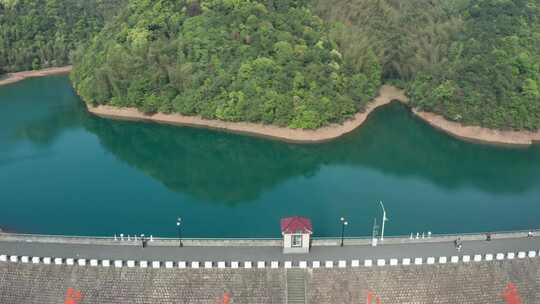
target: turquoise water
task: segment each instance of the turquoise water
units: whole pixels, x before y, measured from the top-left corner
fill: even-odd
[[[340,234],[339,218],[344,215],[350,223],[346,234],[360,236],[370,235],[374,217],[382,218],[378,200],[384,201],[390,220],[386,226],[386,235],[406,234],[425,231],[444,233],[540,228],[540,146],[523,149],[497,148],[458,141],[434,130],[411,115],[407,109],[397,103],[377,110],[362,128],[336,141],[315,145],[298,145],[213,131],[135,122],[121,122],[97,118],[89,115],[71,88],[66,76],[28,79],[10,86],[0,87],[0,227],[11,231],[33,233],[90,235],[137,234],[176,236],[176,216],[184,218],[184,235],[195,237],[279,237],[279,218],[291,215],[302,215],[312,218],[316,236],[331,236]]]

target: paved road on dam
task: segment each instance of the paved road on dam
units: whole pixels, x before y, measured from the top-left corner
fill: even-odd
[[[367,245],[323,246],[313,246],[309,254],[283,254],[280,246],[158,246],[150,242],[145,249],[133,242],[105,245],[60,243],[45,243],[30,241],[8,241],[0,239],[0,254],[23,256],[29,256],[94,259],[166,261],[254,261],[300,261],[353,260],[403,258],[422,258],[461,255],[492,254],[525,251],[540,251],[540,236],[528,237],[524,236],[516,238],[494,239],[490,241],[482,240],[463,241],[463,246],[461,252],[457,251],[452,240],[423,242],[419,241],[413,241],[402,243],[384,244],[374,247]]]

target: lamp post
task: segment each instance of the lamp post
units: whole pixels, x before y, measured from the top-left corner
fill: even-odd
[[[181,234],[181,224],[182,220],[180,216],[179,218],[178,216],[176,224],[178,229],[178,235],[179,243],[179,247],[183,247],[182,239]]]
[[[344,245],[344,238],[345,226],[349,225],[348,224],[348,223],[343,216],[342,218],[341,216],[340,220],[342,225],[341,236],[341,242],[340,246],[343,247]]]
[[[381,239],[380,237],[381,242],[384,241],[384,238],[385,222],[389,220],[388,219],[386,216],[386,212],[382,201],[380,201],[380,204],[383,211],[383,215],[381,231]]]

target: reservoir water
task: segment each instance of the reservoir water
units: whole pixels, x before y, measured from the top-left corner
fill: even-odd
[[[339,217],[344,216],[349,222],[346,235],[370,236],[374,217],[381,219],[379,200],[384,201],[389,219],[386,225],[386,235],[399,235],[414,232],[453,233],[540,228],[540,146],[518,149],[494,147],[463,142],[436,131],[412,116],[406,108],[396,103],[377,110],[361,128],[346,136],[325,144],[299,145],[214,131],[136,122],[122,122],[97,118],[88,114],[65,76],[32,79],[0,88],[0,227],[4,230],[27,233],[86,235],[141,234],[160,236],[176,236],[176,217],[183,217],[183,234],[190,237],[280,237],[279,220],[283,216],[302,215],[312,219],[316,236],[334,236],[340,233]]]

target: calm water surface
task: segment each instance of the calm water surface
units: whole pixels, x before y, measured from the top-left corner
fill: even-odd
[[[438,233],[540,228],[540,148],[519,149],[497,148],[462,142],[435,131],[415,118],[401,105],[393,104],[377,111],[361,129],[331,143],[305,146],[205,130],[141,123],[112,121],[89,116],[71,88],[66,76],[29,79],[0,89],[0,227],[13,231],[31,233],[92,235],[132,234],[176,236],[176,216],[184,218],[184,234],[193,237],[279,237],[279,218],[291,215],[303,215],[312,218],[316,236],[332,236],[340,233],[339,217],[344,216],[349,220],[348,235],[370,235],[373,217],[381,217],[378,201],[384,200],[388,213],[387,234],[395,235],[428,230]]]

